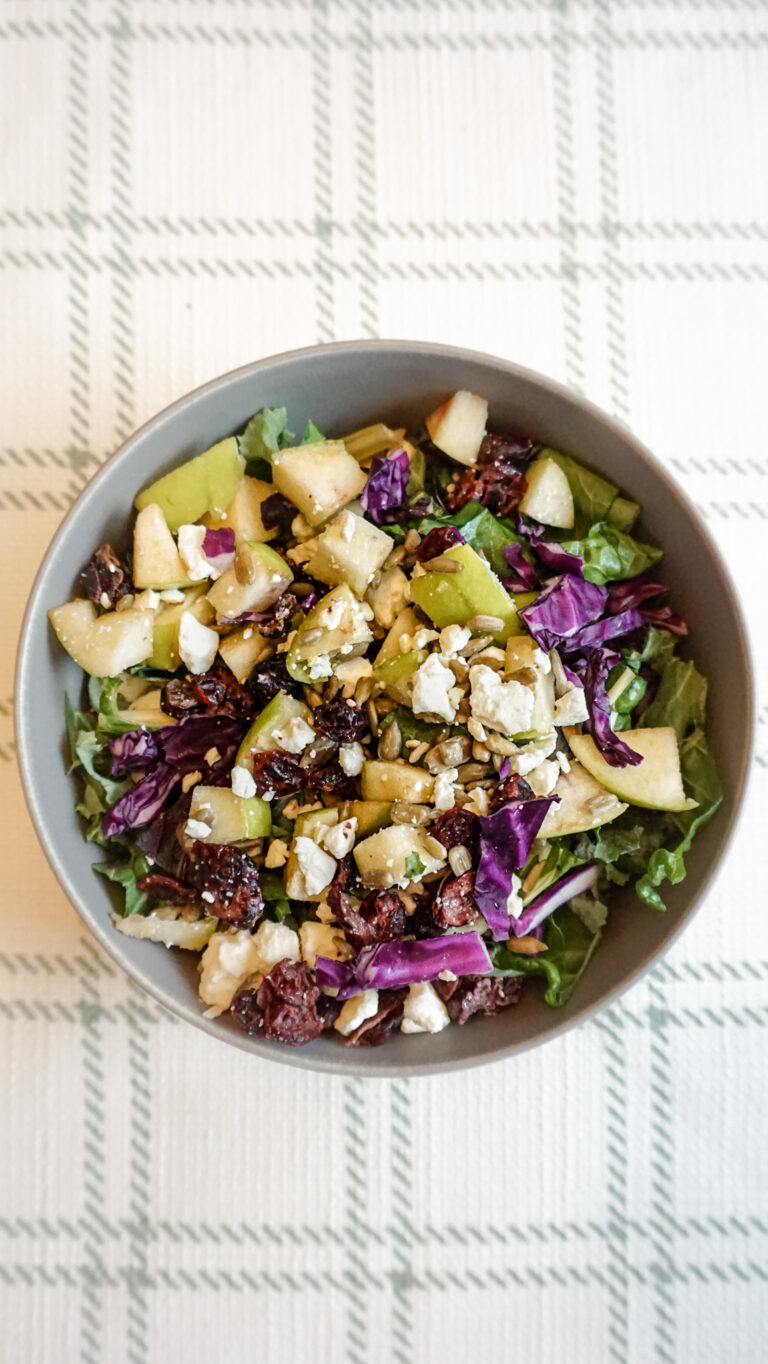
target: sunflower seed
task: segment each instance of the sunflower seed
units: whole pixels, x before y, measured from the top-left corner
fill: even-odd
[[[505,756],[518,756],[520,751],[518,747],[515,743],[500,736],[491,734],[486,739],[486,747],[493,753],[501,754]]]
[[[491,752],[484,744],[478,741],[474,741],[472,745],[472,757],[478,762],[488,764],[491,760]]]
[[[414,529],[410,529],[407,533],[404,542],[404,548],[407,554],[411,554],[417,548],[421,541],[421,535]]]
[[[460,656],[467,658],[472,656],[492,643],[492,635],[483,635],[471,641],[459,651]]]
[[[381,760],[392,761],[399,757],[402,749],[402,734],[397,721],[393,720],[384,729],[378,743],[378,755]]]
[[[471,856],[466,846],[459,844],[451,848],[448,853],[448,859],[451,869],[455,876],[459,877],[471,869],[472,863]]]
[[[459,777],[462,783],[467,783],[485,778],[488,770],[488,764],[475,761],[466,763],[459,768]]]
[[[343,684],[339,678],[334,676],[327,681],[322,698],[326,701],[333,700],[343,688]]]
[[[367,702],[367,712],[369,724],[372,733],[376,734],[379,722],[379,716],[376,705],[372,699]]]
[[[411,750],[409,754],[409,763],[414,764],[418,763],[431,746],[426,741],[415,745]]]
[[[451,558],[446,555],[440,555],[424,563],[426,569],[431,572],[454,574],[463,571],[463,563]]]
[[[433,810],[427,806],[404,802],[393,802],[390,813],[391,823],[396,824],[425,825],[433,819]]]
[[[356,705],[361,706],[369,700],[372,694],[374,685],[374,681],[372,677],[368,676],[359,679],[355,687],[353,698]]]
[[[473,616],[466,621],[466,625],[470,630],[485,633],[495,634],[502,630],[504,626],[504,621],[500,618],[491,614],[486,614],[480,613]]]
[[[425,765],[430,771],[434,772],[458,766],[467,761],[472,754],[472,744],[470,739],[464,736],[459,736],[445,740],[433,747],[425,757]]]

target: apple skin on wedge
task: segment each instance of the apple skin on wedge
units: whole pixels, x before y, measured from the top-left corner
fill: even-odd
[[[155,502],[161,509],[171,531],[177,531],[181,525],[195,522],[208,513],[225,513],[235,495],[245,467],[245,462],[239,451],[236,438],[229,437],[168,473],[139,493],[134,503],[138,511]]]
[[[645,808],[681,812],[696,807],[697,802],[687,798],[683,786],[676,732],[672,726],[622,731],[621,738],[635,752],[641,754],[643,761],[636,766],[614,767],[608,764],[589,735],[573,733],[568,734],[568,741],[575,757],[603,788],[622,801]]]
[[[487,563],[467,544],[458,544],[447,549],[439,558],[455,560],[460,566],[459,571],[450,573],[431,570],[422,576],[412,578],[411,594],[414,601],[430,618],[438,629],[453,624],[463,625],[474,616],[484,614],[496,616],[502,621],[502,627],[493,636],[497,643],[504,643],[510,635],[524,633],[524,626],[518,615],[515,604]]]
[[[608,791],[579,763],[573,761],[569,771],[561,774],[554,789],[554,794],[559,797],[559,803],[553,803],[548,810],[538,836],[542,838],[554,838],[585,832],[610,822],[626,811],[628,806]]]
[[[476,464],[486,429],[488,405],[484,398],[465,390],[460,390],[426,418],[426,427],[431,440],[441,450],[456,461],[469,466]]]

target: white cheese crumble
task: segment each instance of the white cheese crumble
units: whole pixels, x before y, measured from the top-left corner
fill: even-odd
[[[358,741],[340,745],[338,756],[339,763],[346,775],[351,776],[358,775],[362,770],[364,755],[363,747]]]
[[[254,969],[266,975],[279,962],[287,959],[296,963],[300,958],[300,944],[298,934],[286,925],[268,920],[263,920],[253,938],[253,945],[258,958]]]
[[[559,765],[562,772],[567,774],[570,770],[571,765],[568,758],[564,752],[559,751],[555,753],[555,758]]]
[[[190,673],[197,674],[206,672],[212,667],[219,645],[219,637],[216,631],[204,625],[189,611],[183,611],[179,627],[179,655]]]
[[[522,888],[522,883],[520,877],[514,872],[512,876],[510,893],[507,899],[506,906],[506,910],[509,915],[516,920],[519,918],[523,911],[523,901],[520,893]]]
[[[509,757],[511,772],[525,777],[556,750],[557,737],[554,731],[535,742],[531,743],[520,749],[518,753]]]
[[[433,791],[433,803],[438,810],[446,811],[455,807],[455,794],[454,785],[458,778],[458,769],[450,768],[436,774]]]
[[[286,862],[288,854],[288,849],[287,845],[283,840],[277,839],[273,839],[270,843],[266,853],[264,865],[266,869],[274,869],[282,867]]]
[[[322,611],[317,618],[317,625],[329,631],[336,630],[341,623],[344,616],[344,604],[343,600],[332,597],[329,603]]]
[[[471,638],[471,630],[465,626],[454,624],[444,628],[439,634],[439,646],[441,653],[447,656],[455,655],[468,644]]]
[[[356,527],[356,519],[352,513],[345,509],[339,518],[338,523],[342,539],[348,543],[353,539]]]
[[[363,678],[370,676],[373,671],[371,661],[361,657],[339,663],[335,669],[334,674],[342,684],[342,694],[344,699],[350,699],[353,695],[358,682]]]
[[[431,654],[413,675],[412,707],[414,714],[434,714],[449,722],[454,720],[461,691],[455,686],[455,678],[452,670],[443,663],[437,654]]]
[[[311,681],[323,680],[331,676],[332,668],[329,653],[322,653],[315,656],[309,663],[308,671]]]
[[[476,665],[470,668],[470,683],[471,687],[470,706],[472,717],[480,723],[505,735],[512,735],[523,733],[530,728],[534,704],[534,694],[527,686],[515,681],[504,683],[496,672],[484,665]]]
[[[554,723],[559,726],[578,724],[587,720],[589,715],[584,688],[571,687],[556,700],[554,706]]]
[[[365,991],[348,999],[344,1004],[334,1024],[334,1028],[343,1036],[347,1036],[356,1030],[366,1020],[375,1016],[378,1011],[378,991],[374,989]]]
[[[186,820],[185,829],[185,834],[190,838],[197,840],[205,840],[212,832],[211,826],[202,821],[193,818]]]
[[[541,797],[547,796],[554,790],[561,771],[559,764],[555,761],[544,760],[529,772],[526,777],[526,781],[536,796]]]
[[[319,843],[332,857],[340,859],[351,851],[354,845],[357,826],[357,819],[352,817],[332,826],[320,826]]]
[[[297,894],[296,898],[302,899],[321,893],[330,883],[336,871],[336,860],[318,847],[312,838],[300,835],[295,838],[293,849],[298,862],[300,888],[304,889],[304,895]]]
[[[207,944],[200,961],[201,978],[199,985],[199,996],[208,1007],[206,1017],[215,1017],[229,1008],[237,991],[247,978],[257,970],[258,957],[252,936],[246,929],[238,932],[214,933]]]
[[[175,604],[179,604],[185,600],[185,596],[184,592],[177,588],[171,588],[159,591],[158,596],[161,601]]]
[[[450,1022],[448,1011],[432,985],[427,982],[410,986],[404,1007],[401,1031],[408,1034],[425,1033],[434,1034],[444,1029]]]
[[[178,543],[179,555],[189,577],[193,581],[200,581],[207,578],[215,579],[219,577],[219,570],[211,563],[206,558],[203,551],[203,544],[206,533],[206,527],[192,524],[187,524],[179,527],[178,534]]]
[[[315,737],[315,730],[301,717],[294,717],[281,729],[274,729],[273,736],[275,741],[281,749],[292,754],[297,754],[304,751]]]
[[[256,796],[257,787],[253,777],[246,767],[240,765],[236,765],[232,767],[231,778],[231,789],[235,795],[244,798],[251,798]]]
[[[354,949],[347,943],[343,930],[338,927],[309,920],[305,920],[300,926],[299,935],[302,958],[311,968],[315,967],[317,957],[321,956],[335,960],[347,960],[355,955]]]
[[[438,632],[425,627],[421,627],[413,634],[412,646],[414,649],[419,650],[426,648],[430,643],[439,638]]]

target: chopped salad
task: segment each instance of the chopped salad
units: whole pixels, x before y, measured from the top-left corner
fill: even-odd
[[[581,462],[515,431],[487,429],[487,402],[461,390],[430,415],[418,435],[378,424],[332,439],[311,423],[297,443],[282,408],[261,410],[245,427],[138,492],[130,553],[100,544],[82,571],[78,596],[48,613],[58,640],[88,675],[88,704],[65,717],[86,837],[105,850],[94,869],[122,888],[123,908],[112,919],[119,933],[200,954],[200,1002],[209,1018],[230,1011],[246,1031],[294,1047],[327,1031],[351,1047],[380,1045],[394,1032],[429,1033],[513,1006],[538,977],[548,1005],[566,1005],[606,928],[614,887],[632,883],[642,905],[663,911],[662,886],[682,880],[691,840],[721,802],[717,769],[706,740],[706,681],[679,648],[688,631],[656,573],[663,551],[634,534],[640,506]]]

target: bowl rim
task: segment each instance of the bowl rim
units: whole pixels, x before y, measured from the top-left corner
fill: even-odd
[[[23,615],[16,659],[14,712],[19,766],[25,799],[41,849],[75,911],[113,963],[166,1010],[223,1043],[259,1057],[297,1068],[335,1075],[385,1079],[433,1075],[488,1065],[552,1042],[609,1007],[662,959],[690,923],[721,873],[725,853],[742,817],[754,769],[756,684],[754,662],[741,599],[717,544],[683,489],[650,450],[626,426],[572,388],[536,371],[488,352],[429,341],[367,338],[317,344],[282,352],[253,361],[214,377],[179,397],[148,419],[112,452],[78,494],[53,536],[35,575]],[[686,502],[718,568],[732,610],[746,665],[747,706],[742,721],[747,731],[743,761],[728,820],[719,834],[719,853],[714,868],[661,947],[644,954],[634,968],[592,1004],[563,1009],[543,1035],[520,1040],[511,1035],[510,1041],[476,1056],[421,1062],[378,1063],[374,1071],[359,1057],[345,1063],[330,1046],[324,1054],[263,1043],[257,1050],[247,1033],[225,1030],[190,1004],[171,999],[121,956],[120,939],[109,919],[90,921],[80,907],[81,898],[71,879],[65,860],[45,842],[46,814],[32,775],[31,745],[32,693],[28,684],[30,624],[40,618],[39,594],[49,565],[83,501],[93,499],[115,463],[126,458],[149,430],[162,427],[190,402],[227,388],[234,379],[258,373],[276,364],[328,353],[347,355],[365,353],[413,353],[498,368],[582,409],[652,466],[657,477]]]

